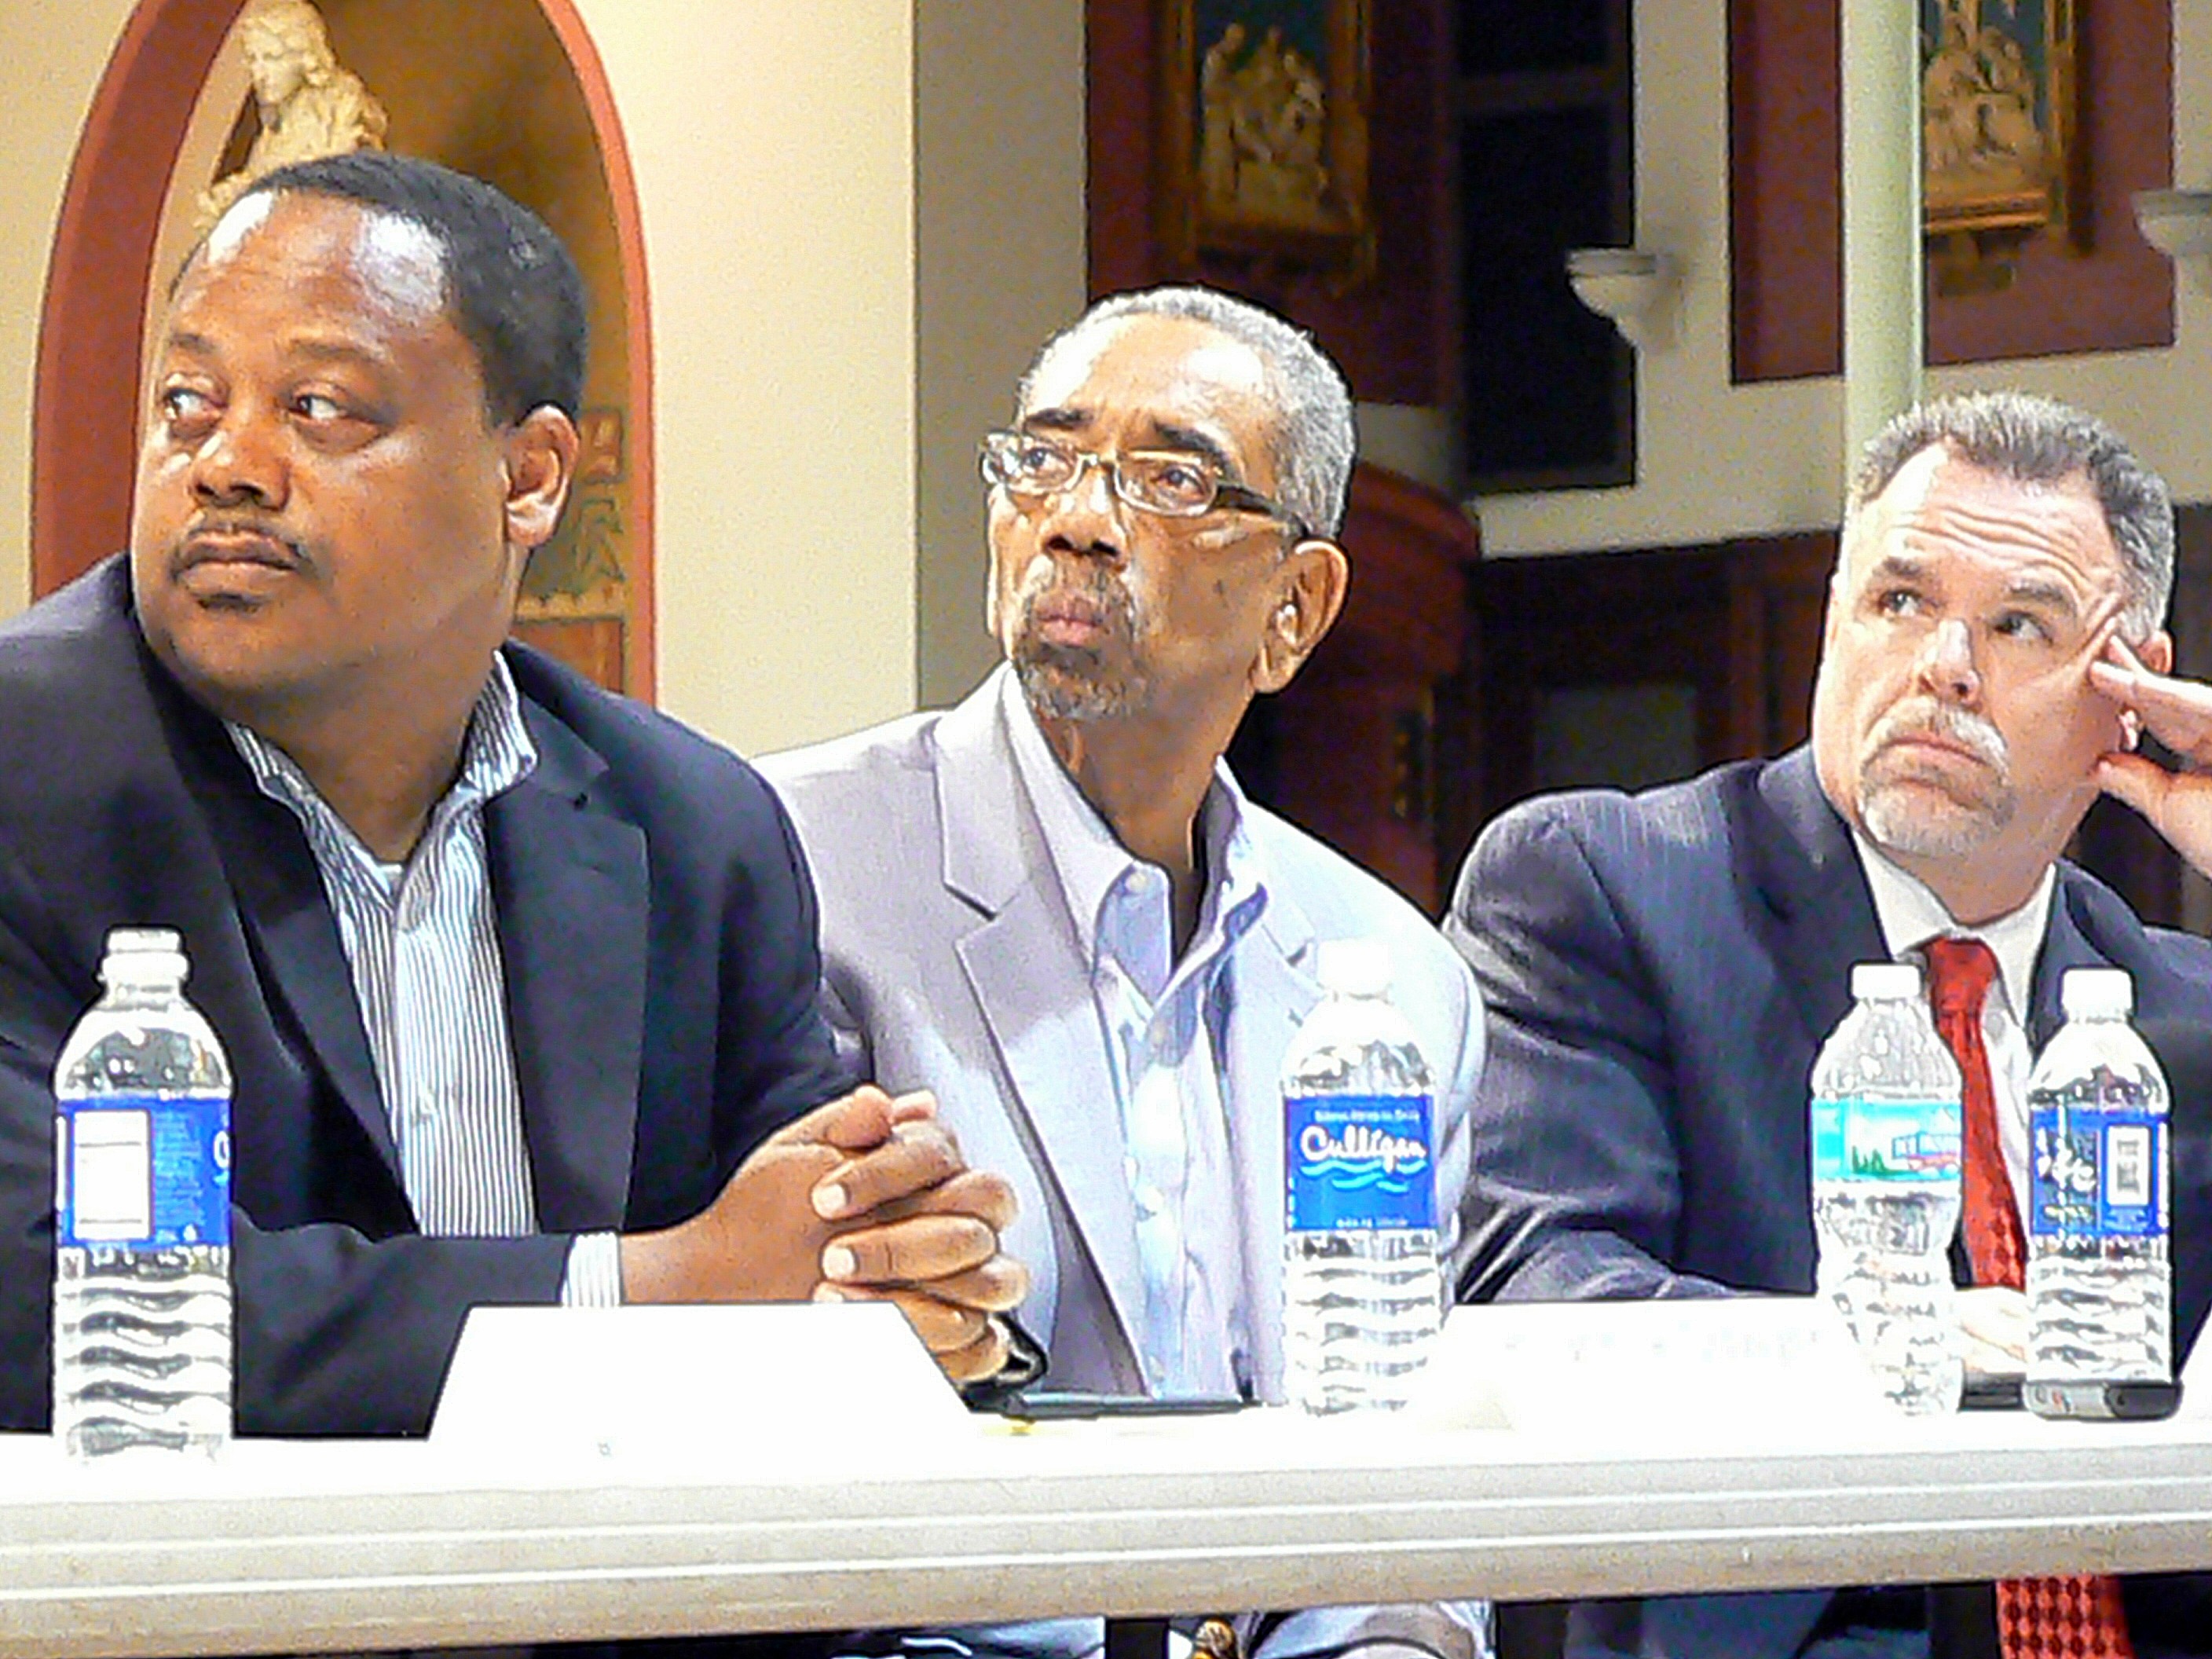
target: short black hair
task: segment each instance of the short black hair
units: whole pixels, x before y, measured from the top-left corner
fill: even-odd
[[[429,234],[440,248],[447,306],[458,328],[476,349],[491,419],[506,425],[549,404],[574,419],[580,414],[588,348],[587,310],[581,276],[565,244],[537,216],[488,183],[428,161],[374,150],[361,150],[284,166],[258,179],[240,198],[281,193],[313,194],[349,200],[413,224]]]

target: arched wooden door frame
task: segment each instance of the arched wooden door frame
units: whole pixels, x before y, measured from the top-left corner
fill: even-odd
[[[33,404],[30,526],[33,597],[47,594],[127,543],[146,297],[170,174],[201,88],[245,0],[139,0],[123,31],[94,97],[65,185],[43,301]],[[569,60],[588,108],[612,207],[623,278],[629,370],[629,461],[635,483],[630,546],[629,690],[650,699],[653,677],[653,472],[651,325],[642,228],[634,176],[611,87],[574,0],[537,0]]]

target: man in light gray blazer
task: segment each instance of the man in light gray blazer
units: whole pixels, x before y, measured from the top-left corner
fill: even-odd
[[[1466,1111],[1482,1064],[1481,1009],[1469,973],[1423,916],[1374,878],[1243,796],[1221,758],[1252,696],[1287,684],[1340,609],[1348,568],[1337,543],[1354,447],[1349,392],[1310,338],[1267,312],[1205,289],[1174,288],[1105,300],[1043,348],[1018,390],[1014,428],[986,439],[991,627],[1008,660],[963,702],[763,763],[795,819],[818,887],[830,1017],[859,1073],[895,1090],[932,1089],[972,1167],[1007,1176],[1022,1205],[1006,1244],[1033,1273],[1022,1317],[1050,1352],[1047,1386],[1103,1392],[1281,1396],[1282,1058],[1298,1022],[1318,1000],[1317,945],[1335,937],[1381,939],[1395,965],[1392,999],[1414,1024],[1434,1074],[1442,1248],[1456,1251],[1458,1199],[1467,1180]],[[1396,1608],[1301,1614],[1271,1626],[1263,1652],[1467,1655],[1483,1650],[1480,1609]],[[969,1633],[977,1651],[1083,1651],[1082,1635],[1029,1630]],[[936,1317],[926,1297],[897,1297],[920,1323]]]

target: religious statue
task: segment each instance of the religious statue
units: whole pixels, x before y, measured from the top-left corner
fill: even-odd
[[[1923,79],[1923,143],[1928,193],[1931,203],[1979,199],[2007,191],[2034,191],[2044,185],[2047,170],[2045,138],[2038,120],[2035,80],[2020,42],[2002,28],[1983,23],[1978,0],[1942,0],[1940,40],[1928,57]]]
[[[1205,206],[1215,217],[1291,227],[1322,226],[1328,222],[1330,177],[1324,156],[1328,113],[1324,81],[1316,67],[1273,26],[1257,44],[1249,44],[1244,25],[1231,22],[1202,58],[1200,78],[1200,184]]]
[[[202,225],[212,223],[254,180],[283,165],[364,149],[383,149],[388,118],[382,106],[335,57],[324,20],[310,0],[252,0],[236,27],[252,82],[260,125],[244,166],[202,192],[198,204]]]

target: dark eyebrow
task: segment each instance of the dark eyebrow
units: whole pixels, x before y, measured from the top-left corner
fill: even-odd
[[[2018,603],[2043,607],[2060,612],[2070,617],[2079,611],[2075,595],[2066,586],[2057,582],[2024,577],[2008,584],[2006,592],[2007,599]]]
[[[1226,482],[1241,483],[1241,474],[1224,447],[1216,439],[1201,430],[1170,422],[1155,422],[1158,447],[1195,454],[1208,463]],[[1059,406],[1030,411],[1021,419],[1020,428],[1063,432],[1079,430],[1092,422],[1094,411],[1074,406]]]
[[[164,343],[167,349],[182,350],[203,356],[214,355],[216,349],[212,341],[202,335],[189,331],[178,331],[169,335]]]
[[[289,354],[312,362],[354,363],[370,368],[380,368],[385,361],[378,353],[345,341],[306,337],[286,343]],[[219,348],[210,337],[189,331],[181,331],[169,335],[166,348],[204,356],[220,356]]]
[[[1191,452],[1206,459],[1224,480],[1241,482],[1239,471],[1221,444],[1208,434],[1196,429],[1163,422],[1155,427],[1165,448]]]
[[[1914,582],[1923,582],[1928,580],[1929,569],[1925,561],[1914,556],[1893,553],[1884,556],[1869,574],[1869,585],[1891,580]]]

